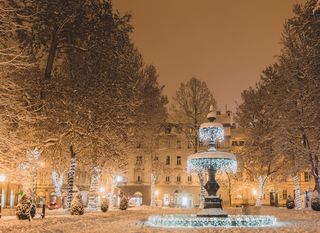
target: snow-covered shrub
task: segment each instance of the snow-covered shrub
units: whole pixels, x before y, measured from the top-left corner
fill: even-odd
[[[24,193],[16,207],[16,215],[19,220],[24,220],[28,219],[30,221],[35,215],[36,211],[36,207],[32,200],[30,196],[28,196],[25,194]]]
[[[316,211],[320,211],[320,198],[318,197],[313,197],[311,200],[311,208]]]
[[[81,194],[76,194],[73,199],[71,204],[70,211],[71,215],[83,215],[84,213],[84,209],[82,201]]]
[[[126,196],[123,196],[120,201],[119,209],[120,208],[122,210],[126,210],[128,207],[128,200]]]
[[[286,207],[289,209],[293,209],[295,206],[294,199],[290,196],[292,195],[289,195],[286,201]]]
[[[288,209],[292,209],[296,206],[295,205],[293,200],[287,200],[286,202],[286,206]]]
[[[109,206],[109,202],[107,198],[103,198],[101,202],[101,210],[102,212],[106,212],[108,210]]]

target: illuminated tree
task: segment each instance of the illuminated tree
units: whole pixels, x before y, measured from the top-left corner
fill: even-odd
[[[284,157],[273,149],[274,139],[275,141],[274,133],[275,129],[274,112],[272,111],[272,94],[268,89],[268,78],[273,77],[270,67],[263,72],[262,79],[257,85],[255,89],[250,88],[242,93],[242,97],[243,103],[238,106],[237,116],[237,120],[240,126],[244,128],[246,133],[246,142],[240,154],[239,158],[244,169],[252,176],[256,177],[258,181],[259,187],[258,198],[257,196],[256,206],[261,206],[261,200],[264,194],[264,188],[268,178],[275,173],[280,171],[283,165]]]

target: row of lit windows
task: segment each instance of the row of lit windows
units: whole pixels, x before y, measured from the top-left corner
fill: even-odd
[[[143,160],[142,156],[137,156],[136,159],[136,165],[142,165],[143,161]],[[182,165],[182,158],[181,156],[177,156],[176,159],[176,165]],[[171,158],[168,154],[168,156],[166,156],[165,165],[170,165],[171,163]],[[158,156],[157,158],[156,156],[155,160],[159,160]]]
[[[137,181],[138,183],[142,183],[142,178],[139,174],[137,177]],[[176,182],[179,183],[181,182],[181,176],[179,175],[177,176],[176,177]],[[170,183],[170,176],[166,176],[165,179],[165,183]],[[192,181],[192,176],[188,176],[187,179],[188,183],[191,183]]]
[[[181,165],[182,163],[181,156],[177,156],[176,159],[176,165]],[[170,156],[166,156],[166,160],[165,163],[166,165],[170,165],[171,161],[171,157]]]
[[[237,141],[233,140],[232,142],[232,146],[243,146],[245,143],[245,141],[239,140],[241,141]]]
[[[181,176],[179,175],[177,176],[176,177],[176,182],[179,183],[181,182]],[[166,176],[165,178],[165,182],[168,183],[170,183],[170,176]],[[188,176],[187,179],[188,183],[191,183],[192,181],[192,176]]]

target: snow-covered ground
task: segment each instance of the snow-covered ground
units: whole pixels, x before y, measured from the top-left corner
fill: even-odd
[[[277,217],[279,221],[276,226],[260,228],[209,228],[165,229],[148,227],[144,223],[149,215],[168,214],[178,213],[177,214],[195,213],[199,210],[193,209],[186,210],[180,209],[152,209],[149,207],[142,207],[138,208],[134,208],[124,211],[109,211],[105,213],[98,212],[96,213],[86,213],[82,216],[73,216],[66,214],[62,211],[47,211],[48,214],[45,219],[41,219],[37,218],[30,222],[26,221],[18,221],[13,216],[0,218],[0,232],[17,232],[22,233],[51,232],[60,233],[64,232],[89,233],[98,233],[102,232],[119,233],[148,233],[153,232],[157,233],[166,232],[193,233],[232,232],[257,232],[261,233],[282,232],[296,233],[305,232],[320,233],[320,212],[309,210],[298,211],[294,210],[288,210],[284,208],[262,207],[258,214],[264,214],[273,215]],[[241,214],[241,209],[226,209],[231,214]]]

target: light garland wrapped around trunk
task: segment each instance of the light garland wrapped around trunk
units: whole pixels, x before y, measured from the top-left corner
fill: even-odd
[[[294,188],[295,196],[295,201],[296,209],[301,210],[302,208],[300,193],[300,191],[299,178],[297,174],[293,177]]]
[[[155,190],[156,176],[153,174],[151,174],[150,186],[151,192],[151,199],[150,206],[152,207],[156,207],[155,194]]]
[[[92,177],[91,175],[91,180],[89,192],[89,198],[88,207],[89,209],[94,211],[97,210],[97,196],[99,185],[100,178],[101,174],[101,168],[97,167],[94,167]]]
[[[113,210],[115,205],[114,198],[115,200],[115,191],[117,183],[116,182],[116,176],[114,175],[112,175],[111,191],[111,195],[109,197],[109,204],[110,202],[109,209],[112,210]]]
[[[264,193],[264,188],[267,180],[267,176],[259,176],[258,179],[259,187],[259,191],[258,196],[256,201],[256,205],[257,207],[261,207],[262,197],[263,199]]]
[[[61,197],[61,186],[62,188],[63,182],[64,172],[62,172],[60,176],[59,176],[58,172],[54,171],[52,171],[52,181],[55,188],[55,192],[57,197]]]
[[[73,148],[74,147],[70,146],[71,157],[70,162],[70,167],[68,175],[68,188],[67,201],[66,206],[68,209],[70,208],[73,197],[73,192],[74,180],[76,164],[76,156],[73,150]]]

